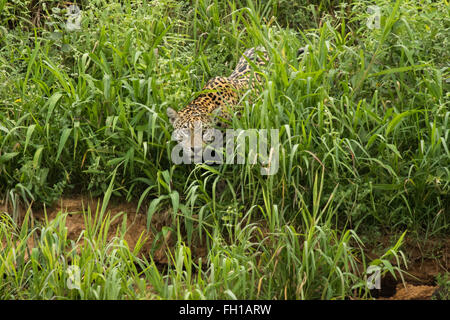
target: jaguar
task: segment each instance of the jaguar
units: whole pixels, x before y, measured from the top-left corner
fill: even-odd
[[[218,76],[211,79],[205,84],[200,93],[195,99],[178,112],[169,106],[166,111],[168,118],[174,129],[172,137],[176,141],[184,148],[193,148],[198,146],[194,141],[194,131],[197,127],[202,133],[202,139],[201,144],[212,141],[212,137],[210,129],[217,126],[221,127],[225,126],[233,114],[243,92],[251,88],[255,88],[257,82],[261,82],[261,75],[256,72],[252,72],[252,68],[256,66],[260,67],[266,65],[268,61],[268,55],[266,50],[262,47],[254,47],[245,51],[240,58],[233,72],[228,77]]]

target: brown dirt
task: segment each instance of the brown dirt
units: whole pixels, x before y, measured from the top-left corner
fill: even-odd
[[[400,250],[405,254],[407,261],[407,268],[403,265],[400,267],[406,271],[403,275],[405,282],[402,281],[400,275],[397,274],[396,278],[389,274],[382,278],[381,285],[381,290],[375,291],[373,296],[382,300],[430,300],[435,292],[441,288],[436,284],[436,276],[440,274],[444,274],[449,272],[450,251],[450,238],[434,238],[418,240],[407,236]],[[371,247],[366,253],[369,258],[374,259],[378,257],[398,239],[398,236],[385,236],[380,239],[378,245],[379,251]]]
[[[388,298],[380,297],[379,300],[430,300],[433,293],[437,290],[437,286],[419,285],[415,285],[407,283],[405,285],[401,284],[397,284],[396,291],[394,295]]]
[[[108,234],[108,241],[117,235],[118,229],[121,228],[123,221],[126,216],[126,231],[124,238],[131,250],[134,250],[137,243],[142,236],[145,241],[139,252],[147,258],[152,246],[156,235],[151,230],[147,231],[146,213],[141,209],[137,213],[137,204],[120,201],[111,199],[107,207],[105,212],[113,218],[117,215],[117,218],[112,220]],[[98,207],[98,212],[100,212],[102,204],[102,199],[92,198],[85,196],[76,196],[74,197],[63,197],[51,207],[37,209],[33,209],[32,214],[33,218],[39,222],[44,222],[46,218],[50,221],[53,220],[60,211],[69,213],[66,219],[66,226],[68,230],[68,239],[77,241],[81,234],[85,229],[85,216],[83,212],[87,213],[89,207],[93,220]],[[166,249],[174,244],[170,231],[169,231],[164,242],[155,252],[153,258],[156,263],[167,264]],[[166,211],[162,211],[154,214],[152,218],[152,225],[157,232],[161,231],[163,226],[170,226],[170,213]],[[23,219],[27,210],[24,208],[20,208],[19,220]],[[0,211],[8,212],[7,205],[0,202]],[[34,244],[30,243],[27,245],[31,246]]]

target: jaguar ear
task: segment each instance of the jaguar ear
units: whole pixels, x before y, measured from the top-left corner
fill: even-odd
[[[173,125],[176,120],[178,117],[178,113],[173,109],[169,107],[168,107],[166,111],[166,113],[168,117],[171,124]]]

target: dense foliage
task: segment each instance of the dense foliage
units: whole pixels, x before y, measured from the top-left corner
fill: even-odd
[[[80,1],[82,12],[81,31],[66,30],[67,8],[60,1],[0,0],[0,194],[12,209],[19,204],[50,205],[62,195],[77,193],[125,198],[146,207],[149,221],[156,211],[170,209],[178,241],[172,257],[173,265],[163,276],[151,262],[141,260],[116,240],[113,254],[104,257],[105,269],[95,271],[115,278],[127,272],[117,292],[107,286],[116,278],[86,279],[86,291],[67,291],[64,287],[65,264],[53,264],[66,253],[87,272],[99,266],[90,259],[108,248],[105,242],[86,249],[77,257],[60,224],[65,216],[40,230],[39,248],[31,250],[31,262],[22,264],[20,281],[5,263],[0,268],[0,293],[14,297],[122,298],[127,297],[147,297],[145,280],[150,282],[157,298],[344,298],[350,295],[368,296],[363,276],[356,266],[362,254],[360,238],[387,231],[400,234],[407,230],[416,235],[441,235],[449,232],[450,196],[450,150],[449,71],[450,7],[447,1],[343,1],[336,4],[332,1],[240,0]],[[211,76],[230,75],[243,50],[260,44],[268,50],[270,61],[257,98],[243,98],[241,117],[233,117],[232,128],[280,129],[279,171],[274,176],[261,176],[259,165],[174,165],[171,161],[171,128],[164,110],[169,106],[179,109],[188,103]],[[21,228],[5,215],[0,238],[13,233],[24,243],[30,237],[39,235],[28,226]],[[205,237],[210,254],[202,266],[192,259],[189,247]],[[376,5],[380,13],[379,26],[368,27],[370,5]],[[398,257],[396,247],[375,263],[385,270],[393,270],[386,257]],[[10,260],[15,241],[7,241],[0,255],[3,263]],[[45,271],[38,278],[35,263],[44,271],[57,270],[48,279]],[[13,282],[28,289],[19,297]],[[297,57],[299,47],[306,47],[304,55]],[[122,258],[140,264],[123,264]]]

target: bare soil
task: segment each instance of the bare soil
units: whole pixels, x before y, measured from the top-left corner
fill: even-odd
[[[380,300],[430,300],[434,292],[438,289],[437,286],[421,285],[415,285],[407,283],[404,285],[400,283],[396,285],[396,291],[394,295],[386,298],[384,297],[377,298]]]
[[[436,275],[449,273],[450,249],[450,237],[423,239],[419,240],[406,236],[401,251],[405,254],[407,262],[407,268],[402,264],[402,268],[407,272],[403,274],[404,283],[398,273],[395,278],[389,273],[381,279],[381,289],[372,291],[372,295],[382,300],[428,300],[432,298],[440,299],[438,292],[442,292],[446,289],[438,286],[436,282]],[[397,238],[396,236],[383,236],[379,241],[378,245],[379,251],[372,248],[367,250],[366,254],[369,258],[374,259],[384,252],[386,248],[391,247]]]
[[[121,228],[126,213],[126,223],[127,229],[124,238],[131,250],[134,250],[140,238],[144,238],[145,242],[139,252],[143,255],[148,255],[152,247],[156,235],[153,230],[161,231],[162,227],[170,224],[169,212],[158,212],[153,215],[151,225],[154,227],[147,230],[147,220],[146,215],[143,210],[137,211],[137,203],[119,202],[111,200],[108,205],[106,211],[112,217],[118,215],[118,219],[113,219],[108,233],[108,241],[117,235],[118,228]],[[82,212],[88,212],[88,206],[92,215],[100,211],[102,204],[102,199],[93,199],[86,196],[78,196],[76,197],[62,198],[53,207],[39,210],[34,213],[34,218],[40,221],[44,221],[45,217],[45,210],[49,220],[52,220],[60,211],[69,213],[66,221],[66,225],[68,229],[68,238],[72,240],[77,240],[81,233],[85,228],[85,218]],[[153,258],[156,263],[164,264],[168,263],[165,251],[167,247],[173,245],[173,241],[170,230],[167,235],[166,239],[161,239],[163,242],[155,252]]]

